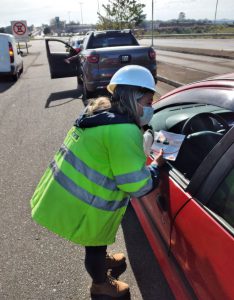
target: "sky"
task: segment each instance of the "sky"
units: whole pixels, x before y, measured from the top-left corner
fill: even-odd
[[[107,4],[109,0],[64,0],[42,0],[38,1],[26,0],[0,0],[0,27],[10,26],[10,21],[26,20],[28,26],[32,25],[39,26],[42,24],[49,24],[51,19],[59,15],[60,20],[73,21],[78,21],[84,24],[95,24],[98,19],[97,12],[99,8],[100,14],[104,14],[104,9],[102,8],[102,4]],[[184,12],[187,19],[206,19],[214,20],[216,5],[218,2],[217,11],[217,19],[234,19],[234,0],[140,0],[138,2],[146,4],[144,11],[147,20],[151,20],[152,16],[152,1],[154,2],[154,19],[163,20],[177,19],[180,12]]]

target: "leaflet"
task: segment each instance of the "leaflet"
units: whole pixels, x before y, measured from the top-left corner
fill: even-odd
[[[181,146],[184,140],[185,136],[186,135],[172,133],[162,130],[158,131],[160,132],[154,132],[154,141],[151,147],[151,150],[157,154],[158,152],[159,154],[160,149],[163,149],[164,154],[163,157],[168,160],[175,161]]]

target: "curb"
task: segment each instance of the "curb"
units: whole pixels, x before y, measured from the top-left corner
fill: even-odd
[[[168,78],[157,75],[158,82],[159,81],[160,81],[175,87],[180,87],[184,85],[185,84],[183,84],[179,82],[168,79]]]

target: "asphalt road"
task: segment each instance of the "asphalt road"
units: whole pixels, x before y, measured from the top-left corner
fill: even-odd
[[[0,81],[0,138],[1,142],[0,159],[0,234],[1,238],[0,247],[0,300],[57,300],[70,299],[83,300],[90,299],[88,287],[90,280],[84,269],[84,249],[81,247],[56,236],[31,221],[29,201],[41,176],[55,153],[62,143],[68,129],[72,126],[75,119],[84,107],[82,100],[76,89],[76,78],[51,80],[43,41],[30,42],[29,54],[24,57],[24,73],[18,82],[14,83],[3,80]],[[117,242],[110,247],[110,251],[123,251],[128,255],[127,270],[119,278],[129,283],[131,288],[131,299],[138,300],[170,300],[174,299],[170,290],[131,207],[129,207],[117,236]],[[45,108],[47,102],[49,108]]]

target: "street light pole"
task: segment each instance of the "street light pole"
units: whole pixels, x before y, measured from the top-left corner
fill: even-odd
[[[97,0],[98,6],[98,12],[100,15],[100,11],[99,0]]]
[[[70,23],[70,13],[72,12],[68,11],[69,25]]]
[[[218,0],[216,2],[215,16],[214,23],[215,25],[216,22],[217,10],[218,4]]]
[[[154,28],[154,0],[152,0],[152,25],[151,23],[152,27],[151,29],[152,31],[152,41],[151,45],[153,48],[154,44],[153,32]]]
[[[83,3],[81,2],[79,2],[81,11],[81,23],[83,26],[83,21],[82,8]]]

